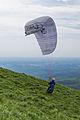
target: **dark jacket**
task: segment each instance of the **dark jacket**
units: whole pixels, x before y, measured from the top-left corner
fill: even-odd
[[[52,93],[54,89],[55,82],[52,80],[52,81],[47,83],[49,84],[48,91],[50,93]]]

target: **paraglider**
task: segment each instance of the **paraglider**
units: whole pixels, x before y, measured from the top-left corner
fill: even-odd
[[[54,90],[55,82],[55,78],[52,78],[52,81],[51,78],[49,78],[48,82],[49,86],[47,90],[47,93],[51,93],[51,95]],[[50,80],[51,80],[51,81],[50,82]]]
[[[25,26],[25,34],[27,35],[34,34],[37,40],[40,47],[41,51],[43,55],[47,55],[53,53],[56,47],[57,43],[57,32],[55,23],[51,17],[47,16],[42,16],[44,17],[40,17],[31,21],[27,22]]]
[[[55,50],[57,42],[57,33],[55,24],[52,18],[48,16],[42,16],[44,17],[40,17],[31,21],[27,23],[26,22],[25,29],[25,33],[26,35],[35,34],[36,37],[39,45],[41,49],[43,55],[46,55],[51,53]]]

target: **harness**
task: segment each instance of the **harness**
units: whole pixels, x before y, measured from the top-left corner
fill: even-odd
[[[52,93],[54,89],[55,82],[51,82],[49,87],[48,88],[48,93]]]

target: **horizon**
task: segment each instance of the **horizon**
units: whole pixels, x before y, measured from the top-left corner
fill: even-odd
[[[38,56],[33,57],[35,56],[25,57],[12,57],[8,56],[10,57],[0,57],[1,58],[5,58],[3,59],[8,58],[14,58],[12,59],[17,58],[40,58],[44,59],[51,58],[55,59],[56,58],[64,58],[62,59],[67,58],[67,59],[70,58],[74,58],[72,59],[80,58],[80,57],[53,57],[53,56],[51,57],[47,56],[48,57]]]

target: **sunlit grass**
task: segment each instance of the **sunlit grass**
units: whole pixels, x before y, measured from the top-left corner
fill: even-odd
[[[23,73],[17,73],[6,69],[0,68],[0,120],[80,120],[80,91],[73,90],[73,89],[58,85],[56,83],[54,91],[52,95],[52,96],[46,93],[46,88],[47,90],[48,85],[46,81],[42,80],[29,76],[28,76]]]

